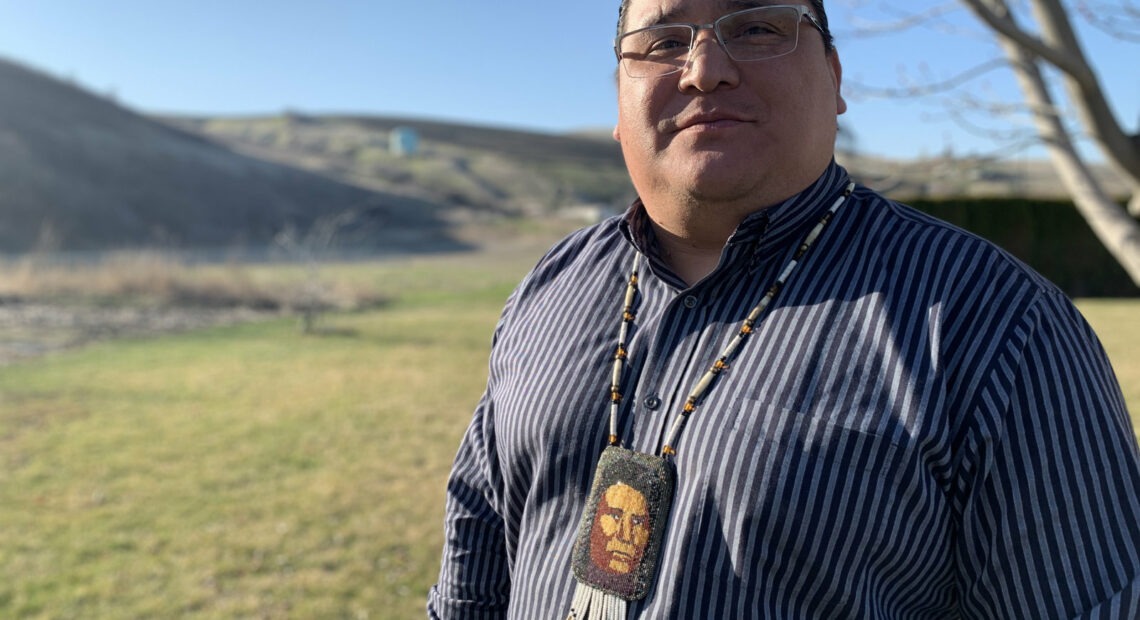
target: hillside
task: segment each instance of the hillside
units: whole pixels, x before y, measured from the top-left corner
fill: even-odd
[[[514,215],[541,215],[584,204],[599,206],[612,212],[623,208],[633,196],[618,144],[607,135],[556,135],[411,119],[353,116],[288,114],[269,116],[214,118],[167,117],[164,121],[252,156],[298,166],[351,183],[483,212]],[[1066,191],[1048,161],[1016,159],[1000,160],[982,157],[936,157],[906,161],[842,152],[837,158],[860,181],[898,199],[984,197],[1065,198]],[[389,151],[389,135],[398,128],[409,128],[419,134],[420,148],[413,156],[398,156]],[[1092,166],[1110,193],[1126,195],[1125,185],[1107,166]]]
[[[183,130],[194,132],[247,155],[297,166],[360,186],[410,196],[485,215],[526,216],[547,215],[556,210],[588,204],[612,210],[622,208],[633,196],[618,144],[611,139],[549,134],[412,119],[356,116],[284,114],[271,116],[215,118],[168,117],[161,120]],[[390,149],[390,136],[397,127],[415,132],[419,145],[414,153],[400,155]]]
[[[634,195],[617,144],[606,135],[559,135],[404,118],[290,113],[247,117],[148,117],[23,66],[0,60],[0,254],[32,250],[101,250],[123,248],[258,250],[268,246],[281,231],[312,232],[331,220],[344,221],[336,245],[386,251],[455,249],[488,242],[485,228],[465,225],[509,218],[537,227],[549,224],[554,213],[591,216],[623,209]],[[1062,197],[1065,191],[1046,162],[941,158],[901,161],[845,154],[839,157],[857,179],[894,197],[905,199],[980,196]],[[408,128],[419,137],[413,153],[398,154],[389,143],[396,128]],[[1106,170],[1101,171],[1111,192],[1124,186]]]
[[[19,64],[0,60],[0,253],[24,252],[35,248],[57,250],[98,250],[129,247],[252,249],[270,244],[276,234],[290,227],[303,234],[316,221],[350,211],[356,214],[353,243],[382,248],[391,245],[454,246],[442,220],[443,208],[434,203],[354,185],[296,168],[239,154],[210,141],[146,117]]]

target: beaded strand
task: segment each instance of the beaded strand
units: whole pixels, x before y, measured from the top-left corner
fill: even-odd
[[[619,408],[623,400],[620,386],[626,359],[628,358],[627,341],[629,327],[635,319],[634,305],[638,286],[641,253],[636,251],[630,277],[627,286],[616,352],[615,351],[611,388],[611,407],[609,444],[615,446],[619,444],[618,429]]]
[[[686,422],[719,375],[729,368],[729,361],[748,337],[752,334],[761,315],[781,291],[792,273],[825,228],[832,220],[840,207],[854,190],[855,184],[851,182],[805,238],[792,258],[758,304],[752,309],[735,336],[689,394],[681,411],[675,419],[663,444],[660,456],[667,457],[676,455],[675,443]],[[618,445],[618,414],[623,397],[620,391],[620,383],[628,357],[627,340],[629,327],[635,319],[634,302],[638,288],[638,282],[641,253],[636,251],[629,282],[627,286],[617,349],[614,359],[613,376],[611,388],[610,445]]]

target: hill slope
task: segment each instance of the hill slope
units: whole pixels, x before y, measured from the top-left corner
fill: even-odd
[[[561,208],[585,204],[602,205],[612,210],[624,208],[633,195],[618,144],[611,139],[538,133],[424,120],[382,117],[290,114],[242,117],[166,117],[164,122],[203,136],[251,156],[298,166],[361,186],[411,196],[478,213],[514,216],[547,215]],[[404,157],[391,152],[388,139],[395,128],[413,129],[420,141],[416,153]]]
[[[288,225],[304,232],[318,219],[358,209],[365,217],[357,219],[358,242],[382,246],[389,243],[449,243],[436,204],[363,188],[291,167],[242,155],[207,140],[134,113],[104,99],[20,65],[0,59],[0,252],[24,252],[39,244],[62,250],[92,250],[131,247],[197,248],[264,245]]]
[[[23,66],[0,60],[0,253],[22,252],[38,246],[67,250],[155,247],[187,249],[265,246],[283,229],[314,230],[313,224],[350,212],[357,214],[343,230],[356,238],[337,243],[400,251],[464,247],[456,237],[479,241],[454,224],[499,217],[547,217],[565,208],[590,205],[579,213],[617,212],[634,196],[618,145],[610,138],[536,133],[422,120],[363,116],[290,114],[244,117],[146,117]],[[939,158],[906,162],[841,154],[840,159],[858,180],[898,198],[975,195],[1061,196],[1064,192],[1046,163]],[[412,128],[420,137],[419,151],[409,157],[391,153],[388,139],[396,127]]]
[[[517,215],[545,215],[560,208],[585,204],[602,205],[614,212],[625,207],[633,195],[618,144],[606,135],[593,137],[535,133],[424,120],[362,116],[286,114],[271,116],[197,118],[171,116],[163,121],[221,143],[252,156],[295,165],[356,184],[476,210]],[[840,151],[837,157],[856,179],[894,198],[1001,197],[1063,198],[1067,194],[1048,161],[1016,160],[1004,161],[982,156],[961,158],[941,157],[912,160],[896,160]],[[410,158],[393,155],[388,149],[389,134],[398,127],[413,129],[420,137],[420,151]],[[1094,164],[1093,169],[1110,193],[1125,195],[1126,187],[1108,167]]]

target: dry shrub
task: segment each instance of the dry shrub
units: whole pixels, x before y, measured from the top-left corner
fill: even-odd
[[[160,252],[120,252],[83,262],[68,262],[40,255],[30,255],[0,266],[0,299],[27,301],[217,308],[250,308],[262,310],[354,309],[381,303],[376,294],[343,284],[308,279],[278,282],[271,286],[257,282],[241,264],[195,266]]]

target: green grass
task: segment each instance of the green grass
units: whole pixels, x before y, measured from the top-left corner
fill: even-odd
[[[454,451],[484,382],[490,334],[506,295],[529,259],[487,265],[461,260],[341,266],[337,276],[370,281],[396,300],[382,309],[327,317],[320,335],[301,335],[292,319],[157,338],[111,342],[0,369],[0,618],[422,618],[423,600],[437,572],[445,482]],[[1135,413],[1140,410],[1140,332],[1134,326],[1140,302],[1097,301],[1080,304],[1103,334]]]
[[[1137,323],[1137,317],[1140,317],[1140,299],[1120,300],[1089,299],[1078,301],[1078,306],[1101,339],[1115,371],[1131,415],[1133,428],[1138,438],[1140,438],[1140,327]]]
[[[317,337],[300,334],[293,319],[226,328],[156,339],[112,342],[0,370],[0,617],[57,618],[290,618],[421,617],[425,593],[437,570],[444,485],[453,453],[484,383],[490,333],[506,295],[524,266],[475,274],[462,264],[424,264],[405,269],[372,266],[372,275],[408,293],[383,310],[329,317]]]

